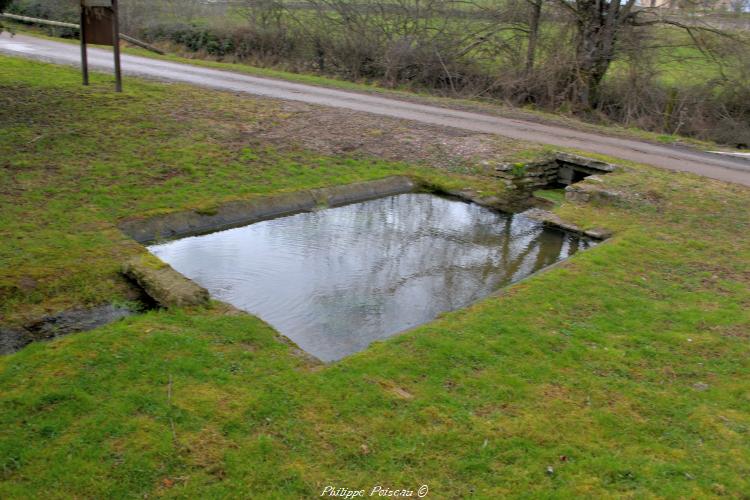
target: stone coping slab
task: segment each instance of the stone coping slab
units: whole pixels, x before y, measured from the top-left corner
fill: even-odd
[[[176,271],[170,266],[151,254],[145,253],[126,262],[122,268],[123,274],[134,281],[157,303],[162,307],[168,308],[175,307],[202,306],[207,305],[210,299],[207,290]]]
[[[331,187],[314,189],[244,200],[232,201],[222,204],[210,211],[202,210],[183,211],[142,218],[127,219],[117,224],[120,230],[141,244],[212,232],[250,224],[260,221],[307,211],[311,211],[321,207],[334,207],[381,197],[412,192],[418,189],[418,184],[407,176],[394,176],[378,180]]]

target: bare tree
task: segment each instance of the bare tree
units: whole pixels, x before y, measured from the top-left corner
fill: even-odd
[[[539,37],[539,33],[542,16],[542,11],[544,0],[526,0],[529,5],[529,28],[525,69],[528,76],[532,74],[534,68],[536,57],[536,53]]]
[[[169,21],[176,22],[191,22],[205,12],[205,4],[200,0],[120,0],[119,9],[122,27],[124,31],[133,32],[146,26],[154,21],[163,22]]]
[[[633,19],[636,0],[628,0],[624,2],[617,0],[558,0],[558,3],[572,14],[576,26],[575,55],[576,68],[572,68],[573,98],[577,104],[585,108],[595,108],[598,103],[600,86],[616,54],[617,43],[624,29]]]
[[[731,11],[737,14],[741,14],[750,10],[750,0],[730,0],[729,5]]]
[[[696,20],[685,19],[665,14],[656,8],[636,8],[636,0],[557,0],[558,4],[572,15],[576,26],[575,47],[575,64],[570,73],[573,102],[582,109],[593,109],[599,105],[601,85],[611,65],[618,57],[618,45],[625,33],[636,27],[663,25],[679,28],[688,34],[696,47],[709,55],[709,46],[705,43],[707,34],[740,40],[728,33]]]

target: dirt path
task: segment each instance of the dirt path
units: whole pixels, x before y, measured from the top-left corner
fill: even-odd
[[[613,137],[556,126],[432,106],[390,98],[296,83],[129,55],[124,55],[122,60],[124,73],[162,80],[187,83],[217,89],[241,92],[268,97],[346,109],[435,125],[504,136],[510,138],[593,152],[673,170],[690,172],[716,179],[750,186],[750,161],[744,158],[721,155],[684,148]],[[77,65],[80,59],[79,46],[23,35],[12,37],[6,33],[0,35],[0,52],[62,64]],[[108,50],[89,49],[89,64],[92,69],[111,71],[113,58]]]

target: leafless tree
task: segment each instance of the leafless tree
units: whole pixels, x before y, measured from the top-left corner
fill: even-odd
[[[750,0],[730,0],[729,5],[731,11],[737,14],[741,14],[750,10]]]

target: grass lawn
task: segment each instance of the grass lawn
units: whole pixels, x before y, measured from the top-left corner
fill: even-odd
[[[615,238],[485,300],[330,365],[308,365],[263,322],[244,314],[230,314],[217,302],[209,308],[147,312],[90,332],[32,345],[0,360],[0,498],[147,497],[249,498],[318,497],[327,485],[353,489],[430,487],[429,498],[568,497],[744,497],[750,488],[750,192],[747,188],[628,163],[625,170],[606,176],[607,185],[628,195],[615,206],[573,205],[554,195],[559,215],[584,227],[604,226],[615,231]],[[109,78],[95,74],[92,88],[82,89],[76,70],[0,56],[0,324],[13,324],[73,306],[129,300],[129,288],[116,273],[121,261],[142,250],[114,228],[119,218],[186,208],[208,208],[226,200],[376,178],[398,173],[416,175],[441,185],[501,190],[491,179],[455,175],[443,170],[355,156],[327,157],[307,150],[274,150],[243,131],[248,120],[284,121],[276,102],[128,78],[125,94],[113,95]]]

